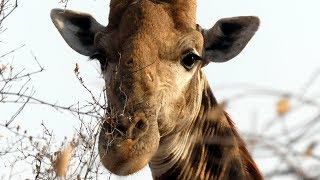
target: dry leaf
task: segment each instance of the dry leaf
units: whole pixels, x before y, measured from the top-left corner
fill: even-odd
[[[219,104],[213,109],[209,112],[208,113],[208,118],[210,121],[214,121],[222,115],[224,114],[224,110],[227,105],[227,103],[228,102],[224,101],[223,102]]]
[[[74,72],[77,76],[79,73],[79,66],[77,62],[74,70]]]
[[[5,72],[5,71],[7,68],[7,66],[3,64],[2,63],[0,70],[0,72]]]
[[[17,133],[21,128],[19,124],[16,128]]]
[[[285,114],[289,111],[290,111],[290,103],[288,99],[286,98],[282,98],[284,99],[279,100],[277,104],[277,113],[279,116],[283,116]]]
[[[70,161],[72,157],[74,152],[74,148],[75,148],[73,144],[70,144],[62,150],[57,154],[57,158],[56,159],[53,163],[54,163],[54,169],[57,175],[57,176],[62,177],[66,177],[67,172],[70,164]]]
[[[316,148],[317,144],[316,142],[312,142],[306,149],[304,153],[304,156],[307,157],[311,156],[312,155],[315,148]]]

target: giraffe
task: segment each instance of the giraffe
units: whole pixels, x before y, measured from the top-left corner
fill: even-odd
[[[77,52],[100,62],[102,74],[105,80],[108,112],[102,122],[98,145],[98,149],[101,162],[108,170],[117,175],[124,176],[134,173],[149,165],[154,179],[263,179],[263,178],[229,116],[218,103],[213,94],[202,68],[211,63],[220,63],[228,61],[240,53],[258,29],[260,22],[256,16],[243,16],[220,19],[211,29],[204,29],[196,23],[196,0],[110,0],[109,24],[105,26],[100,24],[89,14],[69,10],[55,9],[51,10],[51,17],[54,24],[68,45]]]

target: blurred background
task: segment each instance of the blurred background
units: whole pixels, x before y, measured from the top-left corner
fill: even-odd
[[[69,171],[65,172],[70,179],[95,179],[99,177],[107,177],[113,179],[151,179],[150,169],[146,168],[140,172],[125,178],[112,175],[102,168],[96,155],[95,137],[98,130],[97,120],[103,116],[104,97],[102,91],[104,85],[100,72],[99,64],[75,52],[65,43],[52,23],[49,15],[52,8],[64,8],[91,13],[102,24],[106,26],[109,9],[109,1],[93,0],[53,0],[49,1],[37,0],[22,1],[8,0],[1,0],[0,9],[0,166],[0,179],[52,179],[56,177],[53,159],[65,154],[71,158]],[[237,1],[233,0],[198,0],[198,22],[203,28],[210,28],[218,20],[226,17],[250,15],[258,16],[261,21],[260,29],[241,54],[231,61],[220,64],[209,64],[205,69],[208,79],[217,99],[226,104],[226,108],[246,141],[248,146],[266,179],[320,179],[320,63],[319,48],[320,34],[319,11],[320,1],[314,0],[305,1],[299,0],[262,0],[258,1],[248,0]],[[76,63],[78,68],[75,73]]]

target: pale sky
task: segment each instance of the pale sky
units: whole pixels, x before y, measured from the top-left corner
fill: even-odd
[[[260,29],[242,53],[231,61],[221,64],[211,64],[206,68],[207,76],[218,100],[226,99],[233,91],[222,87],[235,83],[248,84],[299,93],[301,87],[315,71],[320,69],[319,47],[320,35],[319,11],[320,1],[316,0],[240,0],[198,0],[198,22],[202,27],[209,28],[218,20],[225,17],[249,15],[259,16],[261,23]],[[99,93],[103,86],[103,82],[99,75],[97,62],[89,61],[85,57],[78,54],[69,48],[51,22],[49,14],[52,8],[62,8],[63,4],[55,0],[48,1],[40,0],[19,1],[19,7],[10,17],[5,26],[9,29],[1,37],[4,41],[0,45],[0,54],[23,44],[27,45],[14,56],[14,64],[18,67],[34,68],[34,64],[30,51],[37,56],[38,61],[45,67],[46,71],[39,76],[34,77],[32,83],[36,92],[35,97],[52,102],[58,102],[67,105],[80,101],[91,99],[75,78],[73,70],[77,62],[80,66],[80,72],[86,83],[95,93]],[[67,113],[60,113],[48,107],[28,106],[18,121],[26,127],[36,132],[41,132],[40,122],[43,121],[59,135],[72,137],[74,126],[77,126],[77,122],[73,116]],[[250,129],[249,121],[250,115],[249,111],[255,110],[259,113],[272,113],[271,102],[258,104],[253,101],[246,103],[241,102],[231,103],[228,110],[241,132]],[[94,0],[69,0],[68,9],[83,11],[91,14],[102,24],[107,25],[108,5],[109,1]],[[149,170],[127,179],[140,179],[144,177],[150,178]],[[317,84],[310,95],[320,96],[320,78]],[[0,116],[4,113],[0,107]]]

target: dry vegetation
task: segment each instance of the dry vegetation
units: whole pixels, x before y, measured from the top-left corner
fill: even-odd
[[[310,77],[306,77],[306,83],[301,86],[301,90],[297,92],[270,89],[263,87],[259,87],[251,85],[233,85],[233,90],[240,86],[238,91],[225,100],[231,103],[237,101],[244,103],[250,103],[250,99],[254,98],[254,102],[256,107],[253,111],[249,109],[248,112],[253,112],[249,121],[252,126],[250,130],[241,132],[245,137],[250,149],[255,156],[255,159],[261,164],[263,173],[266,179],[278,179],[282,177],[288,177],[291,179],[320,179],[320,135],[319,131],[320,125],[320,99],[317,93],[319,89],[320,71],[316,70]],[[271,109],[272,114],[264,109]]]
[[[7,52],[0,52],[0,166],[9,170],[0,172],[0,179],[15,179],[19,177],[21,167],[32,167],[32,171],[21,179],[33,178],[38,179],[96,179],[100,177],[110,179],[111,174],[105,171],[101,166],[97,152],[97,136],[99,132],[100,122],[106,111],[105,102],[106,98],[102,92],[97,98],[85,84],[80,75],[80,66],[76,65],[74,71],[75,77],[91,97],[91,101],[80,107],[78,103],[67,106],[62,106],[58,104],[43,101],[34,96],[34,91],[30,83],[33,77],[38,75],[45,70],[35,56],[32,61],[37,69],[30,71],[26,69],[18,70],[19,64],[14,64],[9,60],[22,46]],[[256,87],[250,91],[242,87],[239,92],[224,101],[229,104],[236,100],[244,100],[252,95],[262,99],[271,97],[275,99],[274,106],[269,107],[275,110],[273,117],[259,118],[261,129],[257,131],[243,132],[250,148],[258,162],[267,168],[263,172],[266,179],[276,179],[283,176],[288,176],[294,179],[320,179],[320,150],[319,146],[320,130],[320,98],[309,94],[308,90],[316,85],[320,72],[316,72],[302,88],[301,94],[297,94]],[[75,130],[73,138],[60,141],[55,140],[54,132],[44,122],[38,125],[42,130],[42,134],[38,135],[33,134],[21,124],[14,122],[28,104],[36,104],[35,111],[41,106],[48,106],[55,110],[71,113],[78,118],[79,125]],[[0,9],[0,35],[7,30],[1,25],[17,7],[17,1],[9,0],[1,0]],[[3,112],[1,108],[12,104],[17,108],[13,111]],[[298,115],[304,112],[306,108],[313,109],[314,113],[303,116]],[[9,113],[9,119],[2,119],[1,113]],[[69,1],[62,1],[66,6]]]

